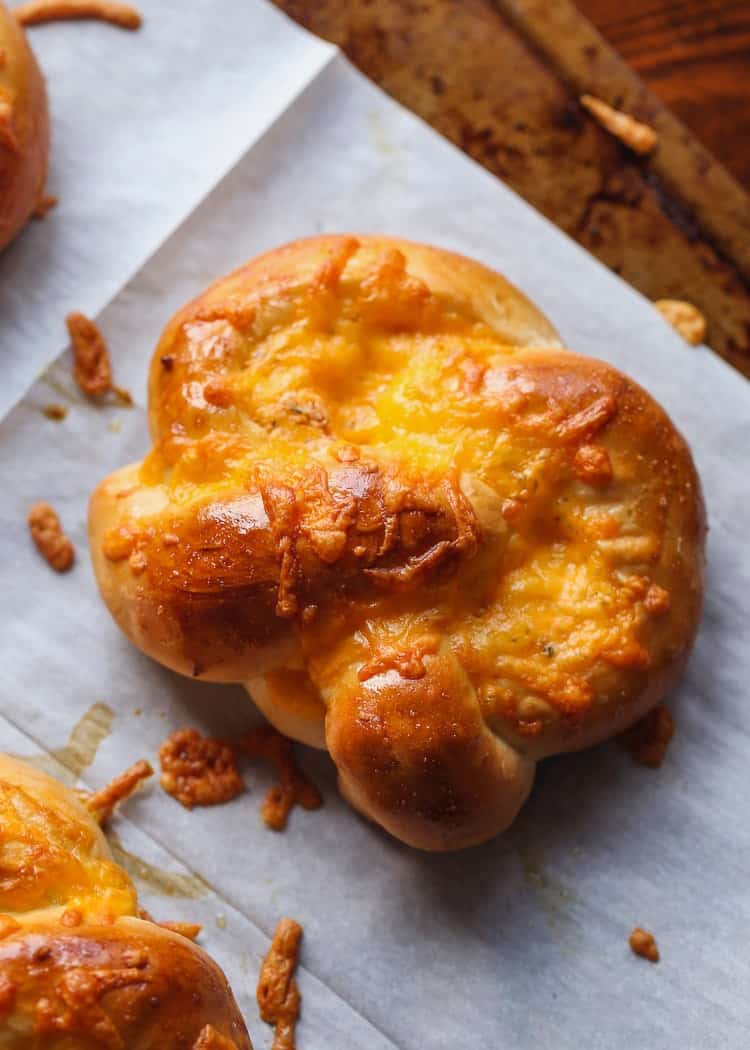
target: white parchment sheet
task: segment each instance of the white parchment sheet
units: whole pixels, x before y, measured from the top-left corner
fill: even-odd
[[[190,723],[212,733],[237,732],[256,717],[242,690],[184,681],[141,656],[117,631],[98,597],[86,552],[85,521],[88,494],[102,475],[147,451],[143,402],[147,363],[156,338],[174,309],[211,280],[257,252],[294,237],[329,230],[382,231],[422,239],[478,257],[506,273],[546,311],[570,346],[625,368],[663,402],[692,444],[704,482],[711,523],[707,607],[689,672],[671,701],[678,729],[662,770],[635,768],[615,743],[541,764],[533,796],[509,833],[484,847],[454,855],[427,855],[408,849],[360,819],[337,797],[332,768],[326,755],[302,749],[303,763],[324,790],[325,807],[316,813],[295,812],[284,835],[266,831],[257,811],[272,774],[260,768],[249,771],[250,793],[221,808],[187,812],[155,786],[131,802],[115,827],[127,850],[166,870],[198,873],[212,888],[201,897],[159,897],[151,880],[141,881],[151,911],[205,921],[203,943],[227,968],[258,1048],[271,1044],[252,1002],[259,958],[280,914],[295,916],[305,927],[299,1050],[399,1047],[403,1050],[631,1050],[745,1050],[750,1043],[750,831],[750,741],[745,713],[750,680],[750,567],[745,553],[750,507],[746,454],[750,444],[750,387],[708,350],[687,348],[645,301],[488,175],[335,58],[108,306],[99,319],[110,342],[118,381],[132,388],[139,406],[131,410],[93,407],[76,395],[64,356],[0,425],[1,644],[0,745],[22,755],[60,747],[94,703],[107,704],[115,717],[83,779],[98,785],[139,756],[152,758],[166,733]],[[79,562],[66,578],[54,575],[33,550],[24,525],[28,506],[40,497],[52,501],[78,546]],[[663,956],[657,967],[632,956],[626,938],[636,923],[654,931]],[[68,400],[72,412],[62,425],[43,418],[39,409],[50,401]]]
[[[32,378],[67,346],[64,316],[73,309],[96,314],[336,52],[334,48],[302,30],[270,5],[250,0],[138,0],[145,22],[135,34],[98,23],[58,23],[29,28],[28,37],[47,80],[52,122],[52,147],[48,191],[61,200],[44,222],[32,222],[0,259],[0,415],[24,392]]]

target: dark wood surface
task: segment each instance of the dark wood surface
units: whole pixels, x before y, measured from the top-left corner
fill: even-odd
[[[577,5],[658,96],[749,191],[750,189],[750,0],[576,0]]]
[[[707,315],[709,345],[750,377],[750,195],[646,87],[642,77],[600,36],[581,8],[630,48],[628,32],[636,25],[659,82],[654,89],[677,91],[681,69],[691,67],[672,43],[673,30],[665,30],[664,45],[650,10],[685,8],[698,27],[700,10],[726,8],[737,16],[735,0],[581,0],[578,8],[569,0],[275,0],[276,4],[309,29],[339,45],[353,63],[381,87],[465,151],[650,299],[677,298],[691,301]],[[579,106],[578,95],[587,90],[653,124],[659,132],[659,147],[651,157],[637,158],[598,126]],[[686,116],[706,142],[719,102],[711,103],[696,89],[700,105]],[[739,174],[739,149],[736,136],[722,147],[723,154],[738,150],[732,166]],[[707,33],[706,51],[717,51],[721,33]],[[744,38],[731,35],[735,51]],[[737,121],[750,119],[739,107]],[[434,238],[439,243],[439,219]]]

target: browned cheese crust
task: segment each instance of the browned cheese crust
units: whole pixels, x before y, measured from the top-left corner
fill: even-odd
[[[215,1047],[225,1050],[253,1050],[227,980],[217,965],[186,937],[139,917],[135,890],[127,875],[114,861],[95,818],[73,793],[56,781],[7,756],[0,757],[0,1046],[5,1050],[165,1050],[189,1050]],[[207,1025],[215,1032],[214,1042],[199,1042]]]
[[[102,596],[123,630],[142,650],[177,671],[212,681],[245,681],[258,705],[282,733],[331,751],[343,791],[360,810],[409,843],[428,849],[458,848],[487,839],[509,825],[530,790],[537,759],[593,744],[625,729],[658,702],[677,679],[692,643],[701,609],[705,522],[699,482],[686,444],[662,409],[638,385],[606,364],[564,351],[548,321],[501,276],[466,258],[426,246],[380,237],[324,236],[294,243],[261,257],[215,284],[175,316],[158,344],[150,374],[150,424],[155,447],[144,460],[106,478],[92,497],[89,538]]]
[[[307,810],[317,810],[322,804],[322,797],[315,785],[311,783],[297,765],[291,741],[269,725],[262,725],[246,733],[239,742],[240,749],[251,758],[264,758],[276,767],[279,782],[269,789],[261,808],[261,815],[266,826],[275,831],[285,830],[291,810],[298,804]]]
[[[132,6],[106,0],[30,0],[14,9],[15,16],[22,25],[36,25],[51,21],[64,20],[80,20],[93,19],[107,22],[125,29],[134,30],[140,28],[142,21],[139,11]]]
[[[244,782],[237,768],[234,750],[229,743],[217,739],[204,737],[196,729],[188,728],[172,733],[162,744],[159,751],[160,762],[162,771],[161,786],[187,809],[197,806],[218,805],[232,800],[244,790]]]
[[[621,740],[635,763],[653,768],[659,768],[663,762],[674,732],[674,721],[671,714],[664,704],[658,704],[624,734]]]
[[[298,962],[301,938],[303,933],[302,928],[294,919],[282,918],[277,925],[271,945],[262,965],[256,992],[260,1015],[263,1020],[274,1026],[274,1038],[272,1050],[296,1050],[295,1027],[300,1013],[301,997],[294,975]]]
[[[75,559],[75,550],[72,542],[64,532],[58,515],[52,506],[44,501],[35,505],[30,509],[27,519],[31,536],[38,550],[52,568],[59,572],[67,572],[72,566]]]
[[[660,959],[660,955],[656,941],[653,934],[637,926],[632,932],[629,938],[629,944],[633,953],[653,963],[657,963]]]
[[[49,118],[45,83],[22,28],[4,4],[0,1],[0,251],[4,248],[32,215],[43,198],[47,172],[49,148]]]

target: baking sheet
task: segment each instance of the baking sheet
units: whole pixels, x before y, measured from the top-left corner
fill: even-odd
[[[143,399],[148,354],[173,309],[215,277],[256,252],[293,237],[328,230],[369,230],[400,234],[465,251],[501,269],[546,311],[570,346],[625,368],[663,402],[692,444],[704,482],[711,524],[706,612],[690,670],[671,701],[678,728],[664,767],[654,772],[633,766],[615,743],[541,764],[533,796],[508,834],[483,847],[456,855],[430,856],[408,849],[359,819],[338,797],[328,757],[303,749],[303,763],[324,790],[325,807],[317,813],[296,812],[282,836],[263,829],[257,812],[270,777],[261,767],[247,774],[251,792],[221,809],[186,812],[156,787],[135,799],[115,826],[127,849],[164,869],[201,875],[212,893],[184,898],[156,894],[153,879],[140,880],[150,911],[206,921],[203,943],[226,965],[258,1048],[271,1045],[252,1003],[258,957],[280,914],[291,914],[305,925],[301,1050],[337,1047],[478,1048],[746,1048],[750,1037],[748,923],[750,744],[743,715],[750,670],[746,626],[750,618],[750,568],[743,549],[750,526],[750,495],[743,455],[750,442],[750,387],[708,350],[687,348],[641,298],[480,169],[336,58],[320,73],[99,317],[111,344],[118,381],[132,388],[139,405],[132,410],[93,407],[75,395],[64,356],[0,426],[0,537],[4,587],[0,591],[4,680],[0,703],[0,745],[22,754],[64,747],[76,724],[101,720],[102,704],[112,711],[112,724],[82,773],[87,784],[100,784],[138,756],[151,757],[168,732],[189,723],[212,733],[238,732],[256,718],[242,690],[185,681],[149,662],[122,638],[98,599],[84,544],[87,494],[104,474],[148,449]],[[26,510],[39,497],[56,505],[81,554],[73,574],[58,578],[37,558],[25,530]],[[626,938],[635,924],[654,930],[663,956],[655,968],[631,955]],[[62,425],[44,419],[40,407],[65,398],[73,410]],[[229,916],[225,929],[214,922],[218,911]]]
[[[48,83],[53,135],[48,191],[61,201],[43,222],[31,222],[9,249],[0,256],[0,360],[4,379],[0,391],[0,416],[24,392],[35,375],[58,355],[68,342],[63,319],[72,309],[95,315],[336,52],[331,46],[303,31],[269,5],[235,0],[217,5],[211,0],[138,0],[145,22],[136,34],[99,23],[58,23],[29,28],[28,36]]]

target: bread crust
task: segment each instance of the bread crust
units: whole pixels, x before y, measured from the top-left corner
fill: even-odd
[[[75,794],[54,779],[8,756],[0,754],[0,819],[2,823],[0,906],[0,1049],[5,1050],[93,1050],[102,1046],[132,1050],[192,1050],[206,1025],[211,1025],[237,1050],[253,1050],[226,977],[208,955],[185,937],[139,917],[136,892],[127,874],[114,862],[102,830]]]
[[[215,681],[243,681],[276,728],[310,744],[328,747],[339,768],[342,788],[359,809],[414,846],[442,850],[475,844],[506,828],[528,793],[538,758],[587,746],[621,731],[658,702],[679,677],[697,628],[702,599],[705,517],[700,487],[688,448],[663,410],[634,382],[607,364],[565,351],[547,320],[503,278],[477,263],[445,251],[392,238],[323,236],[283,246],[215,283],[171,320],[154,355],[149,380],[149,417],[154,447],[145,460],[107,478],[91,498],[91,552],[103,597],[121,627],[142,650],[179,672]]]
[[[23,29],[4,4],[0,1],[0,55],[5,56],[0,63],[0,251],[11,241],[30,217],[42,199],[47,176],[50,132],[48,107],[45,83]]]
[[[92,1050],[101,1046],[126,1047],[130,1050],[193,1050],[207,1023],[231,1042],[225,1045],[241,1050],[252,1050],[246,1031],[225,975],[207,954],[183,936],[138,918],[122,917],[110,926],[83,926],[70,930],[51,928],[42,920],[0,940],[0,977],[5,988],[15,989],[12,1013],[1,1016],[0,1046],[5,1050],[26,1050],[43,1045],[46,1050]]]

